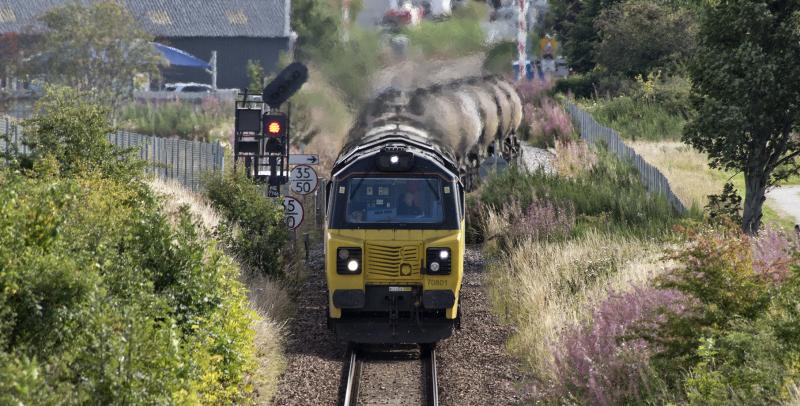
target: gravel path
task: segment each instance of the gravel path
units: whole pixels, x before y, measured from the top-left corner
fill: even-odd
[[[555,170],[553,162],[555,155],[551,152],[547,150],[530,146],[526,144],[522,145],[523,152],[521,161],[523,166],[528,170],[532,172],[541,169],[547,173],[554,174]]]
[[[800,224],[800,186],[784,186],[775,188],[767,193],[768,199],[780,210],[794,217],[795,221],[795,224]]]
[[[439,343],[437,356],[441,405],[507,405],[519,403],[521,399],[515,386],[522,378],[515,361],[505,352],[505,344],[512,332],[512,327],[501,324],[492,312],[488,294],[485,289],[485,265],[478,248],[470,246],[466,250],[465,273],[461,292],[462,328],[450,338]],[[298,300],[297,317],[290,322],[286,348],[287,368],[281,380],[275,400],[275,405],[335,405],[338,399],[346,348],[344,344],[336,342],[325,326],[325,284],[320,251],[311,257],[316,259],[311,263],[312,273],[304,287],[302,296]],[[413,380],[419,377],[419,371],[402,372],[410,366],[397,364],[397,369],[385,382],[406,382],[399,377],[413,374]],[[404,404],[391,401],[404,398],[387,387],[387,404]]]

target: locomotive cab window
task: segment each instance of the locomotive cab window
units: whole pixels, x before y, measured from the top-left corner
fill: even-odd
[[[388,177],[370,178],[355,177],[339,183],[335,199],[335,214],[331,220],[337,226],[349,228],[392,228],[399,226],[406,228],[452,228],[452,224],[458,225],[458,212],[456,202],[456,194],[451,183],[445,182],[437,177],[415,178],[392,178]]]

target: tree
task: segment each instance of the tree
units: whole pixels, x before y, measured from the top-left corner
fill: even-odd
[[[82,91],[93,91],[98,99],[110,105],[113,111],[122,99],[132,93],[134,74],[144,73],[156,76],[158,72],[159,55],[150,42],[154,39],[139,28],[128,10],[115,1],[104,1],[85,6],[77,2],[51,9],[40,18],[44,26],[44,33],[34,69],[49,82],[66,85]]]
[[[647,0],[636,0],[623,3],[618,3],[603,11],[594,23],[599,35],[599,41],[594,48],[596,62],[614,73],[619,73],[630,77],[640,74],[645,75],[656,70],[667,70],[688,60],[694,48],[696,29],[694,16],[685,9],[671,7]]]
[[[257,94],[261,94],[265,85],[265,73],[263,68],[259,62],[254,60],[248,60],[246,65],[246,69],[248,77],[250,82],[248,86],[249,91]]]
[[[560,32],[564,38],[564,52],[571,65],[576,71],[585,72],[592,70],[595,66],[594,55],[594,47],[599,41],[598,32],[594,25],[596,18],[606,9],[621,0],[561,0],[556,9],[557,16],[556,27],[561,27]],[[562,16],[563,21],[558,21],[558,16]]]
[[[306,61],[313,57],[313,53],[318,51],[327,52],[336,48],[341,39],[340,25],[341,21],[338,15],[329,2],[316,0],[293,0],[292,5],[292,28],[298,34],[296,48],[296,56],[299,60]]]
[[[800,0],[718,0],[704,11],[701,22],[698,51],[689,68],[693,81],[690,100],[697,113],[685,128],[683,141],[708,154],[712,167],[744,172],[745,180],[745,198],[743,211],[742,230],[754,235],[759,229],[766,189],[778,181],[798,172],[797,158],[800,153],[800,141],[797,134],[800,128],[800,18]]]

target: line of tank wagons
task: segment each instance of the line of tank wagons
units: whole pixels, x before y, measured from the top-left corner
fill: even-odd
[[[480,164],[487,156],[498,152],[507,162],[519,156],[520,144],[516,131],[523,119],[522,101],[514,86],[497,76],[483,76],[462,79],[405,92],[394,88],[387,89],[376,96],[360,113],[346,140],[343,153],[361,142],[362,137],[375,128],[388,124],[404,124],[428,133],[430,140],[446,151],[451,153],[458,164],[460,174],[467,190],[471,190],[474,186]]]

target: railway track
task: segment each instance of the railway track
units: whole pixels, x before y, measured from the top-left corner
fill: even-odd
[[[351,346],[348,350],[342,379],[343,387],[339,404],[343,406],[369,405],[373,404],[392,405],[420,404],[426,406],[438,406],[438,390],[435,347],[423,346],[419,348],[373,352],[366,348]]]

